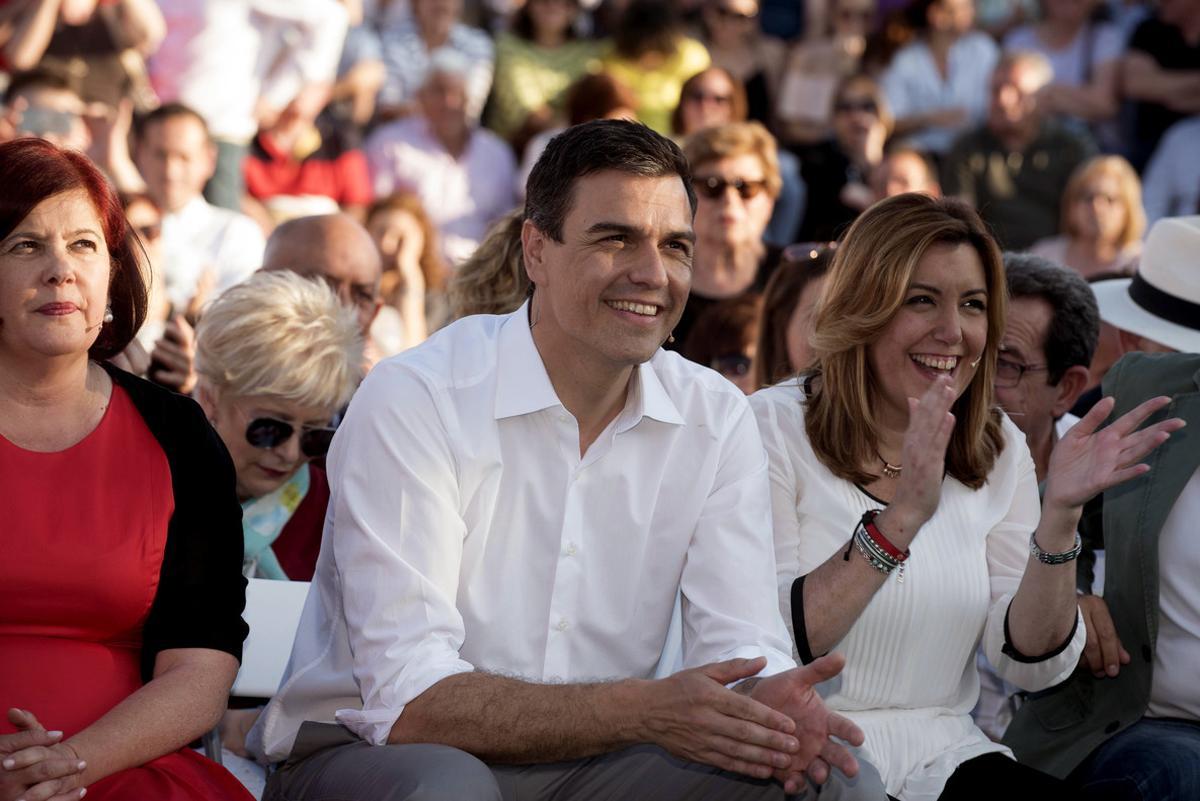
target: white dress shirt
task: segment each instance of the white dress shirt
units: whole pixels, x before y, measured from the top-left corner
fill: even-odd
[[[515,206],[516,163],[511,148],[487,129],[475,128],[463,153],[458,159],[444,149],[423,117],[415,116],[382,126],[369,137],[364,147],[376,196],[384,197],[402,187],[417,192],[428,215],[439,231],[443,251],[452,265],[460,263],[471,255],[492,224]]]
[[[981,489],[972,490],[949,476],[944,480],[939,507],[911,544],[902,584],[893,572],[834,649],[847,657],[839,688],[825,699],[827,706],[848,716],[864,730],[866,758],[878,769],[889,793],[905,801],[936,801],[953,771],[964,761],[994,751],[1012,755],[1007,748],[990,740],[969,718],[981,688],[974,655],[980,642],[1000,677],[1026,690],[1040,690],[1066,679],[1075,668],[1087,637],[1080,614],[1072,641],[1057,655],[1033,663],[1019,662],[1003,653],[1005,617],[1029,557],[1029,535],[1039,522],[1040,510],[1034,464],[1020,430],[1004,417],[1005,447]],[[770,464],[779,603],[790,626],[792,583],[846,549],[855,526],[865,511],[885,506],[850,481],[837,477],[816,458],[804,427],[803,389],[794,380],[757,392],[751,399]],[[854,549],[848,558],[864,558]]]
[[[907,141],[919,148],[939,154],[947,152],[957,135],[976,126],[984,120],[988,106],[990,77],[999,55],[998,47],[988,34],[974,31],[959,38],[950,48],[946,76],[941,75],[927,44],[919,38],[897,52],[880,81],[893,115],[897,119],[950,108],[963,108],[967,110],[967,118],[960,127],[931,127],[906,137]]]
[[[209,204],[201,197],[197,197],[177,212],[164,215],[162,228],[166,289],[167,296],[178,311],[182,312],[197,293],[205,274],[211,272],[213,282],[205,296],[209,302],[230,287],[243,281],[261,266],[265,247],[265,238],[257,223],[245,215]]]
[[[356,393],[329,453],[330,500],[323,545],[285,680],[247,739],[251,751],[271,761],[285,759],[302,721],[339,722],[370,743],[382,744],[407,703],[445,677],[476,669],[550,683],[652,677],[665,647],[677,594],[682,596],[683,664],[690,667],[732,658],[767,656],[769,675],[794,666],[775,599],[767,463],[745,397],[719,375],[663,350],[634,371],[625,407],[580,458],[578,424],[557,397],[531,336],[526,305],[509,316],[468,316],[437,333],[425,343],[377,365]]]

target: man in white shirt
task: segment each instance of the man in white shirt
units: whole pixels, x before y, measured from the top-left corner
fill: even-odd
[[[420,113],[376,129],[364,146],[376,195],[382,198],[403,187],[416,192],[439,232],[444,253],[451,263],[459,263],[471,255],[494,221],[510,211],[517,201],[514,193],[516,166],[511,147],[469,117],[466,80],[468,65],[459,54],[443,49],[433,54],[429,70],[417,97]]]
[[[630,799],[781,798],[829,777],[831,766],[853,775],[857,763],[832,736],[861,744],[857,727],[827,710],[811,686],[838,673],[842,659],[833,655],[796,669],[776,602],[766,459],[745,397],[714,373],[661,350],[685,302],[690,280],[695,200],[685,159],[674,143],[633,122],[599,121],[570,129],[552,142],[531,175],[522,240],[533,299],[512,315],[467,317],[371,371],[352,403],[330,453],[331,499],[322,553],[283,685],[247,739],[252,753],[281,765],[268,782],[265,799],[622,798]],[[684,671],[653,680],[678,598],[681,609]],[[876,774],[865,770],[856,784],[838,774],[821,797],[885,798]]]

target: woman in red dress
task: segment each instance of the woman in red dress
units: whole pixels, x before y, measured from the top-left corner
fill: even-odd
[[[220,719],[238,664],[246,628],[240,617],[244,602],[239,515],[232,462],[196,404],[101,363],[128,345],[145,316],[146,292],[136,243],[111,187],[86,158],[39,140],[21,139],[0,146],[0,553],[0,707],[9,710],[0,723],[0,801],[65,801],[69,799],[247,799],[251,796],[224,770],[186,747]]]

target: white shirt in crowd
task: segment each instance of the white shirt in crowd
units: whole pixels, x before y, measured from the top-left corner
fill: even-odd
[[[430,53],[413,22],[383,27],[380,31],[380,45],[387,78],[379,91],[378,102],[381,107],[396,106],[414,102],[417,91],[424,82],[430,66]],[[494,44],[487,32],[462,24],[456,24],[451,28],[448,40],[442,47],[453,51],[462,57],[466,63],[465,79],[468,115],[475,121],[479,119],[491,87],[494,69]]]
[[[1200,470],[1196,470],[1175,503],[1158,537],[1159,609],[1150,698],[1146,716],[1200,721],[1200,689],[1196,688],[1197,668],[1200,664],[1200,586],[1195,579],[1200,573],[1200,540],[1196,535],[1196,521],[1200,519]]]
[[[998,59],[999,51],[993,39],[985,33],[973,31],[959,38],[949,50],[947,76],[943,78],[926,43],[919,39],[907,45],[897,52],[881,79],[881,85],[893,115],[896,119],[951,108],[967,109],[968,118],[962,127],[932,127],[905,137],[912,145],[938,154],[947,152],[958,135],[981,123],[985,118],[989,102],[991,74]]]
[[[152,83],[161,101],[185,103],[205,119],[214,138],[241,144],[248,143],[256,133],[255,107],[261,96],[279,110],[286,106],[304,84],[333,80],[347,30],[347,11],[339,0],[157,0],[166,21],[166,38],[147,64]]]
[[[207,300],[213,299],[230,287],[243,281],[261,266],[265,247],[265,239],[259,226],[245,215],[211,205],[198,196],[177,212],[164,215],[162,223],[163,248],[167,297],[180,313],[202,289]]]
[[[1066,46],[1056,49],[1052,48],[1041,39],[1035,25],[1025,25],[1010,32],[1004,39],[1003,48],[1007,51],[1033,51],[1041,53],[1049,60],[1054,74],[1053,83],[1068,86],[1085,86],[1089,81],[1097,66],[1117,61],[1125,52],[1125,39],[1118,27],[1111,23],[1089,23],[1082,28]]]
[[[515,193],[516,163],[510,147],[491,132],[481,128],[473,129],[465,152],[457,159],[447,151],[433,135],[425,118],[414,116],[382,126],[369,137],[364,147],[376,195],[382,197],[404,187],[416,192],[440,235],[444,252],[453,265],[469,257],[495,221],[512,209],[517,201]]]
[[[768,675],[793,667],[785,626],[776,608],[766,461],[749,406],[734,386],[713,373],[662,349],[635,370],[624,409],[580,458],[578,426],[556,395],[530,334],[528,304],[509,316],[467,316],[420,345],[376,366],[356,393],[328,457],[331,494],[323,545],[284,683],[250,734],[249,748],[273,762],[287,757],[303,721],[339,722],[370,743],[382,744],[407,703],[445,677],[476,668],[545,683],[653,677],[666,642],[677,595],[681,595],[684,666],[765,655]]]
[[[1146,168],[1143,179],[1143,201],[1147,219],[1147,232],[1153,223],[1165,217],[1200,215],[1200,152],[1200,116],[1194,116],[1173,125],[1164,135]]]
[[[840,687],[825,699],[827,705],[851,718],[866,733],[865,758],[878,769],[889,793],[907,801],[935,801],[959,763],[990,752],[1012,753],[988,738],[970,719],[981,688],[974,655],[980,642],[1000,677],[1027,690],[1040,690],[1068,678],[1078,662],[1087,636],[1080,615],[1071,641],[1059,654],[1035,663],[1018,662],[1003,653],[1005,615],[1023,574],[1029,552],[1029,537],[1041,515],[1034,466],[1022,433],[1004,417],[1005,446],[984,486],[975,491],[947,476],[938,509],[912,542],[902,582],[892,574],[834,650],[846,654]],[[854,484],[833,475],[815,456],[804,428],[803,391],[795,380],[759,391],[751,399],[770,464],[779,603],[790,626],[792,583],[845,549],[863,512],[885,505]],[[864,558],[853,550],[850,559]]]

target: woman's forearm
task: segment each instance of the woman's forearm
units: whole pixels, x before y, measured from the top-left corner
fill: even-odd
[[[122,770],[134,767],[182,748],[216,725],[225,709],[229,690],[238,668],[237,660],[229,654],[209,649],[175,649],[162,652],[158,657],[154,678],[114,707],[98,720],[66,741],[87,764],[82,783],[90,784]]]
[[[1009,608],[1008,617],[1011,645],[1022,655],[1033,657],[1044,655],[1061,646],[1071,632],[1076,620],[1077,604],[1075,589],[1075,561],[1049,566],[1030,555],[1022,580]],[[1048,553],[1068,552],[1073,546],[1081,510],[1045,508],[1035,535],[1039,548]]]

